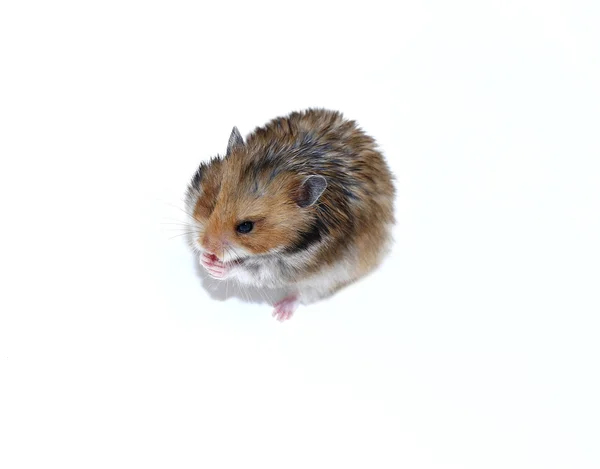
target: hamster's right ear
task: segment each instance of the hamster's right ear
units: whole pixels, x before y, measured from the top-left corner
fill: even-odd
[[[319,198],[325,190],[327,186],[327,182],[326,178],[320,175],[309,175],[302,183],[299,189],[297,201],[296,201],[299,206],[303,208],[313,205]]]
[[[232,130],[230,135],[226,153],[227,157],[234,149],[244,146],[244,141],[237,127],[234,126]]]

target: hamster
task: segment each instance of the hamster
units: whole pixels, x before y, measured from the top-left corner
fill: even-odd
[[[348,120],[339,112],[321,109],[309,109],[273,119],[264,126],[257,128],[244,139],[235,126],[231,132],[225,156],[218,156],[199,166],[187,189],[186,203],[194,228],[191,243],[203,266],[214,279],[236,278],[239,282],[257,287],[285,287],[289,294],[274,304],[273,316],[282,321],[290,318],[299,304],[307,304],[329,296],[371,272],[380,264],[392,242],[391,231],[394,221],[394,179],[374,139],[363,132],[354,121]]]

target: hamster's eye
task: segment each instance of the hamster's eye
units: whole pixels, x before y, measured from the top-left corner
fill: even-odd
[[[239,233],[244,234],[248,233],[253,230],[254,223],[250,221],[245,221],[237,225],[236,230]]]

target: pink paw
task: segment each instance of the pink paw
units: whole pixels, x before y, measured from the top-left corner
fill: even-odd
[[[217,279],[221,280],[227,278],[229,274],[230,270],[229,266],[219,260],[215,255],[204,252],[200,257],[200,261],[201,265],[205,268],[211,277]]]
[[[278,321],[283,321],[287,320],[291,318],[298,305],[298,301],[296,296],[291,296],[286,298],[274,304],[274,310],[272,314]]]

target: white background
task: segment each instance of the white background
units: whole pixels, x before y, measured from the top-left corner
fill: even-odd
[[[293,2],[2,2],[0,9],[0,467],[143,468],[600,468],[600,267],[599,167],[600,163],[600,14],[598,1],[323,2]],[[378,139],[396,175],[398,188],[396,246],[381,270],[328,301],[300,309],[288,324],[272,320],[269,306],[209,292],[214,285],[202,281],[195,260],[172,223],[186,219],[178,208],[189,178],[201,160],[223,151],[233,124],[246,133],[275,116],[312,105],[340,109]]]

